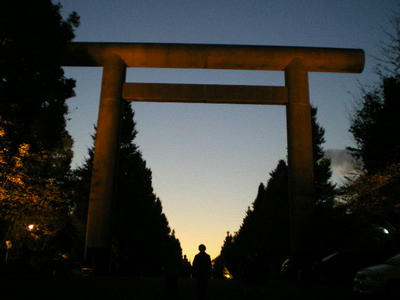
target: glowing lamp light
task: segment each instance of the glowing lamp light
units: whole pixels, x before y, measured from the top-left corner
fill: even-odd
[[[31,224],[27,226],[28,230],[31,231],[35,228],[35,225],[33,224]]]
[[[8,248],[9,250],[12,246],[12,242],[10,240],[6,240],[5,242],[7,250]]]
[[[233,279],[233,277],[229,271],[225,266],[223,269],[223,277],[226,279]]]
[[[390,233],[390,231],[384,227],[382,226],[377,226],[376,229],[380,231],[382,233],[386,235],[389,235]]]

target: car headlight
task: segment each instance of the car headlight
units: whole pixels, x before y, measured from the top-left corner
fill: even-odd
[[[368,281],[375,281],[379,278],[375,275],[369,274],[370,275],[365,276],[365,280]]]

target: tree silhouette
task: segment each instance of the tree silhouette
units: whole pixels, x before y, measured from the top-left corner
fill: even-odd
[[[155,195],[152,185],[152,176],[151,171],[147,166],[138,147],[134,142],[137,132],[135,128],[134,113],[129,103],[123,101],[122,106],[121,131],[119,149],[119,160],[115,180],[114,202],[112,223],[114,257],[117,257],[118,272],[129,275],[152,276],[161,275],[165,270],[166,266],[170,268],[174,267],[177,271],[181,263],[181,249],[179,241],[169,227],[167,219],[163,212],[160,199]],[[76,193],[81,196],[77,199],[76,214],[80,216],[84,222],[87,214],[87,210],[93,154],[93,146],[89,151],[89,156],[81,167],[77,169],[75,173],[77,183],[82,192]]]
[[[16,152],[19,144],[26,143],[30,145],[32,154],[47,150],[48,156],[41,166],[42,176],[62,178],[69,170],[72,154],[72,140],[66,129],[66,115],[68,111],[65,100],[73,95],[74,81],[65,77],[62,67],[62,59],[67,43],[74,39],[73,29],[78,26],[79,20],[77,13],[72,13],[65,21],[60,14],[61,5],[52,5],[51,0],[18,2],[7,0],[0,3],[0,116],[13,124],[12,131],[8,130],[12,143],[10,150]]]
[[[272,172],[266,186],[262,182],[259,186],[257,196],[252,205],[248,210],[239,231],[232,235],[228,234],[223,245],[219,259],[229,270],[234,277],[255,281],[278,276],[282,261],[290,254],[289,241],[289,211],[288,188],[288,166],[284,160],[280,160]],[[335,187],[329,181],[331,176],[330,163],[329,159],[324,158],[324,154],[322,146],[324,142],[324,130],[318,123],[316,117],[317,109],[312,106],[312,125],[313,147],[314,179],[316,203],[333,195]]]
[[[340,190],[342,198],[346,200],[346,208],[353,220],[353,226],[357,236],[351,246],[367,249],[378,249],[383,252],[397,252],[400,248],[398,230],[400,226],[399,182],[400,178],[400,142],[396,135],[400,128],[397,115],[400,105],[399,101],[400,93],[400,18],[397,14],[392,20],[393,34],[388,33],[389,41],[382,44],[383,53],[378,66],[379,81],[371,88],[363,88],[361,100],[357,103],[351,122],[350,132],[355,140],[356,147],[349,148],[353,156],[361,161],[363,169]],[[378,228],[385,228],[385,234]]]
[[[387,43],[382,43],[382,58],[378,58],[379,63],[377,67],[379,81],[371,87],[361,89],[362,95],[360,100],[356,105],[351,121],[350,131],[357,146],[348,148],[353,156],[362,163],[362,169],[341,188],[340,195],[346,202],[347,216],[351,218],[355,237],[349,246],[367,249],[379,248],[375,241],[395,241],[398,237],[400,210],[399,198],[400,158],[400,142],[396,135],[400,128],[397,115],[400,105],[398,100],[400,95],[400,18],[397,14],[392,20],[393,34],[388,33],[389,39]],[[399,247],[398,242],[397,245],[380,245],[381,249],[398,251]],[[381,227],[385,228],[387,234],[382,236],[382,230],[376,230]]]
[[[4,248],[4,240],[9,239],[14,243],[13,254],[16,259],[24,258],[18,248],[29,248],[36,258],[42,257],[46,260],[36,265],[41,269],[53,259],[54,253],[71,250],[71,243],[65,243],[72,235],[65,239],[63,243],[58,243],[58,237],[72,222],[69,215],[70,203],[66,184],[72,156],[72,139],[66,130],[66,116],[68,111],[65,100],[73,95],[74,80],[65,78],[61,64],[66,46],[74,37],[74,28],[78,26],[79,17],[73,12],[65,21],[60,14],[61,5],[52,5],[51,0],[18,2],[7,0],[0,3],[0,118],[2,130],[5,134],[0,140],[1,155],[5,161],[1,166],[2,187],[0,200],[1,244]],[[33,222],[35,230],[27,231],[27,222]],[[21,150],[26,145],[26,155],[22,157]],[[31,238],[22,239],[24,235]]]
[[[228,268],[230,273],[236,278],[243,278],[249,280],[262,280],[276,274],[276,269],[282,257],[288,255],[288,238],[289,234],[288,221],[288,211],[287,166],[282,159],[278,164],[275,170],[270,173],[270,178],[266,187],[261,183],[259,187],[257,196],[252,205],[248,210],[239,231],[235,233],[233,237],[228,234],[225,240],[224,245],[221,251],[221,255]]]
[[[400,95],[400,75],[394,75],[396,76],[383,78],[380,86],[369,92],[365,92],[360,106],[355,112],[351,125],[350,130],[355,140],[357,148],[349,148],[352,154],[358,159],[362,161],[364,170],[370,174],[381,171],[391,164],[400,162],[400,142],[392,133],[400,131],[400,125],[398,121],[398,112],[400,108],[400,104],[398,100]]]
[[[325,142],[324,136],[325,132],[324,128],[318,123],[317,118],[317,108],[313,105],[311,108],[312,126],[312,134],[313,156],[314,183],[315,194],[314,195],[316,202],[333,196],[335,191],[335,185],[331,181],[332,172],[330,167],[331,161],[324,156],[324,150],[322,146]]]

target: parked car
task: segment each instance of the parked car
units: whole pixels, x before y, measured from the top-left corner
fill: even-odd
[[[282,262],[280,272],[280,276],[283,278],[293,280],[308,280],[313,279],[315,275],[316,267],[319,263],[319,259],[315,256],[295,257],[292,256],[287,258]]]
[[[353,290],[361,294],[384,294],[392,296],[400,296],[400,254],[397,254],[384,262],[383,264],[374,265],[363,269],[357,272],[354,281]]]
[[[378,263],[382,261],[381,254],[374,252],[346,251],[339,251],[331,254],[322,258],[317,268],[318,278],[322,281],[331,284],[342,284],[347,285],[351,288],[353,281],[354,277],[357,271],[361,269]]]

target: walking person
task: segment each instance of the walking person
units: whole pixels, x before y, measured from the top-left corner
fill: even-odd
[[[198,248],[200,252],[196,255],[193,261],[193,276],[196,281],[196,294],[198,300],[204,300],[206,295],[207,290],[208,282],[211,272],[211,259],[209,255],[205,252],[206,248],[202,243]]]

